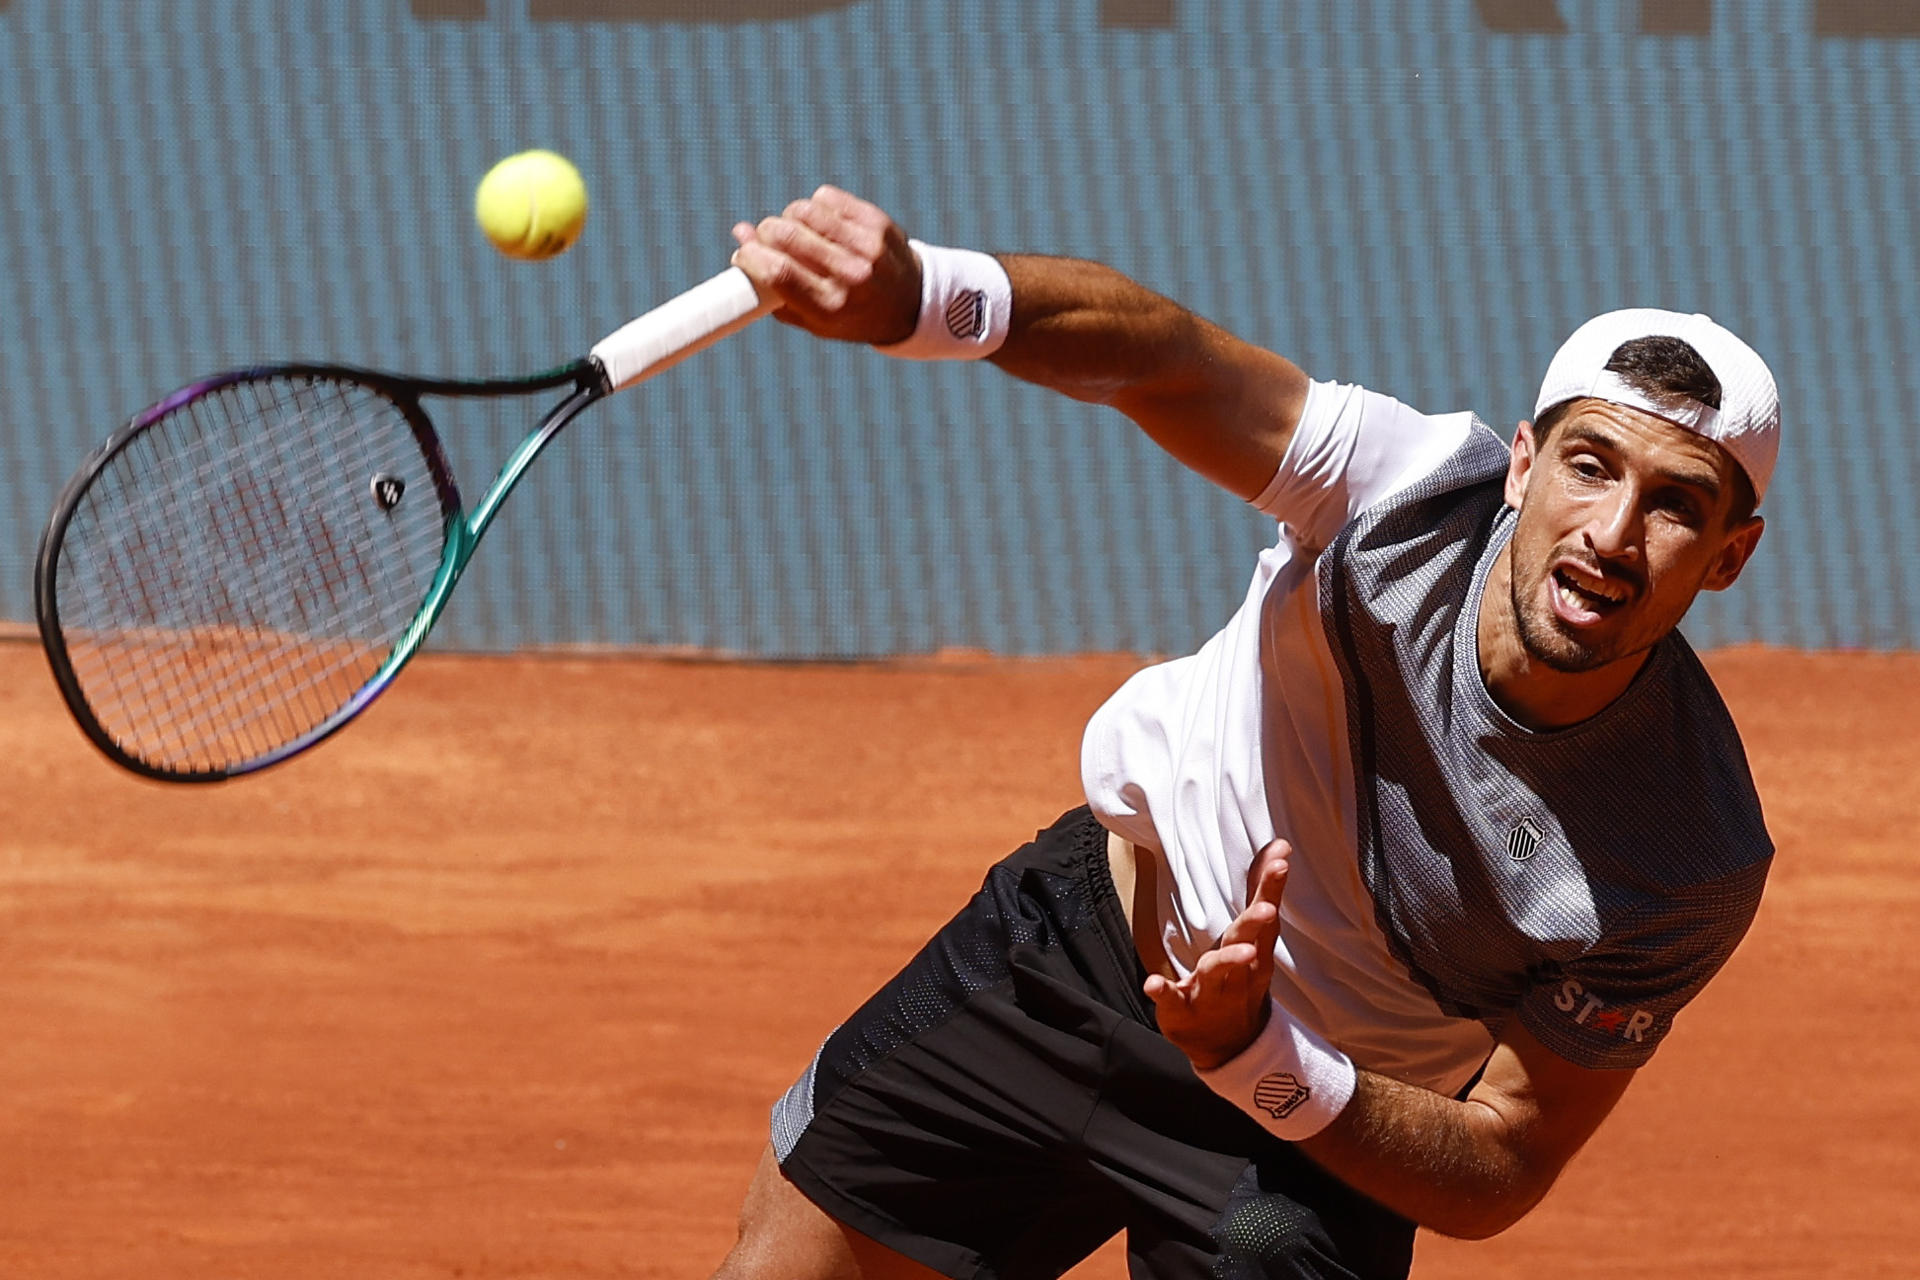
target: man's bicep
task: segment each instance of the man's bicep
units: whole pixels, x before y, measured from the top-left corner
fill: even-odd
[[[1635,1073],[1634,1069],[1600,1069],[1578,1066],[1546,1046],[1514,1018],[1505,1028],[1483,1074],[1468,1096],[1468,1103],[1484,1106],[1496,1113],[1514,1151],[1540,1181],[1542,1195],[1566,1163],[1595,1132],[1620,1099]]]

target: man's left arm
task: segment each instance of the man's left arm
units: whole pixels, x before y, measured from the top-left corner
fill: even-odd
[[[1448,1235],[1476,1239],[1494,1235],[1517,1221],[1543,1198],[1566,1164],[1610,1112],[1635,1073],[1631,1070],[1595,1070],[1572,1065],[1539,1042],[1515,1020],[1509,1025],[1480,1079],[1464,1102],[1369,1072],[1358,1071],[1353,1098],[1324,1130],[1297,1143],[1299,1149],[1354,1188],[1420,1224]]]
[[[1544,1197],[1559,1173],[1617,1103],[1635,1072],[1630,1069],[1597,1070],[1576,1066],[1543,1045],[1514,1018],[1510,1020],[1480,1079],[1463,1101],[1366,1071],[1353,1072],[1351,1096],[1330,1122],[1310,1136],[1291,1139],[1300,1150],[1352,1187],[1427,1228],[1463,1238],[1485,1238],[1513,1224]],[[1147,979],[1146,993],[1155,1004],[1161,1029],[1216,1089],[1223,1089],[1217,1071],[1233,1062],[1267,1031],[1269,1019],[1289,1016],[1273,1010],[1268,993],[1290,849],[1276,841],[1255,859],[1249,904],[1190,975],[1176,982],[1157,975]],[[1253,1089],[1246,1098],[1226,1096],[1251,1114],[1261,1108]]]

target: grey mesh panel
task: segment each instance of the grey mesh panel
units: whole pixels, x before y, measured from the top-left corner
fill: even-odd
[[[772,1144],[777,1161],[785,1161],[812,1120],[814,1113],[814,1082],[822,1052],[818,1049],[805,1072],[773,1106],[770,1125]]]
[[[1434,474],[1352,523],[1320,559],[1320,591],[1329,637],[1345,683],[1356,780],[1360,865],[1391,946],[1447,1011],[1498,1025],[1515,1012],[1544,1043],[1577,1064],[1596,1067],[1634,1066],[1649,1057],[1677,1011],[1716,972],[1752,920],[1772,850],[1737,731],[1699,660],[1678,633],[1661,643],[1629,691],[1603,714],[1566,730],[1537,734],[1520,728],[1495,709],[1479,677],[1474,626],[1486,572],[1511,533],[1514,515],[1502,502],[1506,447],[1478,423],[1465,446]]]

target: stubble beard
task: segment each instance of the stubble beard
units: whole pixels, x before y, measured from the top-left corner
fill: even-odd
[[[1617,655],[1597,650],[1562,632],[1553,616],[1541,617],[1523,598],[1517,575],[1509,574],[1509,596],[1518,635],[1523,648],[1531,660],[1561,673],[1578,674],[1593,670],[1614,661]]]

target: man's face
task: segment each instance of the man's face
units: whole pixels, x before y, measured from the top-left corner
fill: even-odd
[[[1762,533],[1759,516],[1729,522],[1737,486],[1737,463],[1713,442],[1647,413],[1597,400],[1580,401],[1559,422],[1544,445],[1536,445],[1530,424],[1523,423],[1514,443],[1505,497],[1520,512],[1511,545],[1511,600],[1520,639],[1531,659],[1560,672],[1585,672],[1643,653],[1677,625],[1700,589],[1723,590],[1737,578]]]

